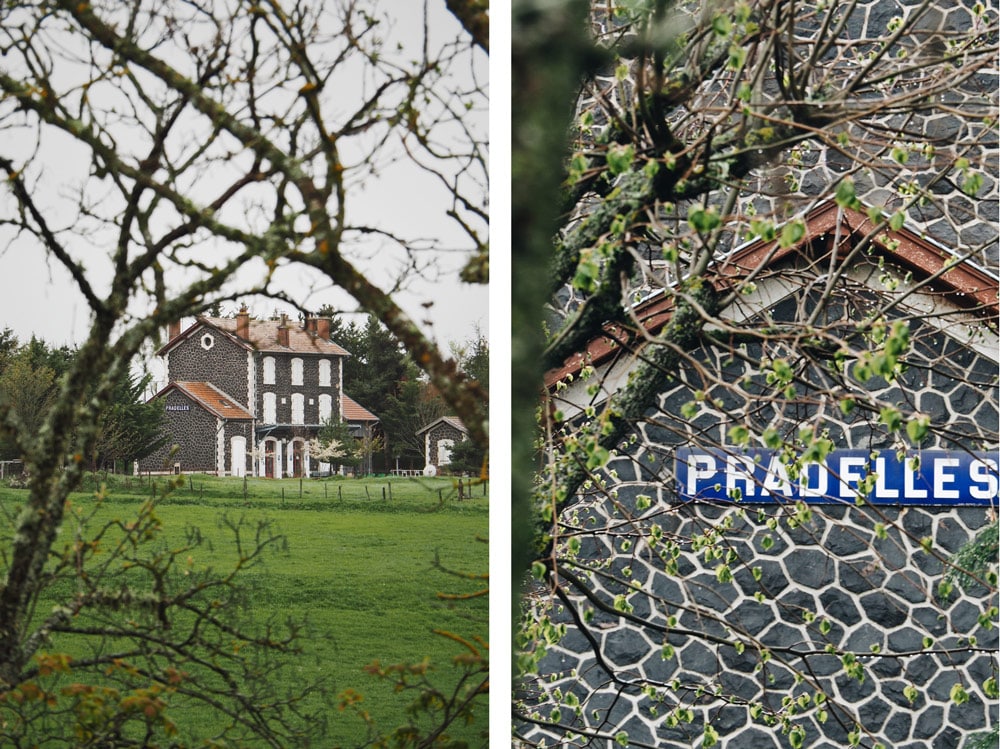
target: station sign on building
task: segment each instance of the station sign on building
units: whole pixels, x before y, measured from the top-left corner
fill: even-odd
[[[734,450],[679,448],[676,453],[676,477],[680,499],[687,501],[741,501],[751,503],[769,503],[797,501],[850,504],[861,502],[879,505],[995,505],[998,500],[1000,454],[939,450],[908,451],[843,449],[830,451],[822,461],[805,462],[791,460],[779,451],[761,450]]]

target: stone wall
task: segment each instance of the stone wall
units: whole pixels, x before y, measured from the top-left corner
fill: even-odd
[[[534,622],[546,622],[547,651],[519,697],[535,722],[520,727],[525,738],[552,746],[700,747],[706,725],[719,736],[720,746],[753,749],[793,746],[833,748],[848,747],[850,734],[862,727],[862,747],[959,748],[968,734],[997,724],[997,700],[982,685],[997,674],[996,592],[950,575],[947,560],[995,517],[995,507],[924,507],[681,502],[675,483],[675,452],[679,447],[708,448],[726,444],[732,426],[749,425],[755,434],[796,435],[804,426],[827,435],[837,448],[896,450],[907,443],[882,423],[878,409],[842,410],[824,394],[843,385],[842,372],[820,359],[803,370],[794,398],[771,399],[767,362],[792,354],[773,342],[748,344],[739,351],[704,349],[695,355],[704,365],[687,367],[635,427],[634,437],[561,515],[557,575],[569,595],[557,600],[540,587],[532,597]],[[998,425],[997,332],[947,307],[945,300],[913,294],[895,314],[907,319],[911,336],[905,367],[894,379],[848,380],[847,385],[888,406],[924,413],[934,427],[918,445],[920,449],[995,451]],[[761,326],[793,321],[812,304],[808,283],[797,289],[776,274],[772,289],[765,282],[746,306],[759,310]],[[870,259],[853,268],[825,314],[848,325],[875,299],[868,262],[882,274],[892,267]],[[564,404],[585,402],[594,381],[611,390],[627,377],[627,367],[604,367],[589,380],[578,379],[561,394]]]
[[[239,404],[248,405],[248,368],[247,350],[218,330],[203,327],[175,346],[169,353],[167,378],[170,382],[181,381],[210,382],[235,400]],[[211,341],[206,340],[205,336],[210,336]]]
[[[332,410],[332,418],[336,419],[340,418],[340,374],[341,370],[337,357],[333,356],[304,355],[300,353],[292,353],[260,352],[255,355],[257,377],[256,384],[258,401],[256,405],[258,417],[263,415],[263,397],[265,393],[276,393],[277,424],[291,424],[292,418],[291,393],[301,393],[304,398],[304,423],[314,425],[321,423],[319,412],[319,396],[324,393],[331,396]],[[275,382],[271,384],[264,384],[262,359],[268,356],[275,358]],[[331,371],[330,386],[319,386],[319,362],[323,359],[330,361]],[[302,385],[292,385],[291,374],[291,361],[296,358],[302,359],[303,373]]]
[[[834,357],[779,340],[702,350],[665,375],[656,405],[635,421],[620,451],[558,516],[549,574],[527,598],[536,651],[523,654],[531,669],[517,696],[523,747],[687,747],[841,749],[856,742],[866,748],[959,749],[971,734],[997,724],[997,697],[987,679],[997,679],[996,592],[949,574],[951,556],[994,518],[995,508],[681,503],[673,475],[677,447],[738,447],[728,440],[733,427],[793,444],[803,428],[841,448],[867,450],[930,449],[996,451],[998,429],[997,335],[995,323],[960,313],[931,288],[908,296],[908,271],[886,258],[865,258],[839,277],[829,299],[820,299],[826,265],[816,257],[769,268],[728,313],[731,331],[821,328],[848,333],[896,295],[903,296],[911,343],[904,368],[892,379],[854,379]],[[788,219],[811,208],[850,173],[859,199],[889,212],[905,208],[907,225],[997,275],[997,77],[996,66],[980,71],[942,97],[951,108],[921,111],[906,121],[905,153],[894,164],[888,153],[841,152],[819,140],[802,143],[747,179],[734,212],[736,224],[755,215]],[[572,420],[598,419],[603,402],[627,384],[636,358],[626,355],[554,392],[553,410]],[[924,5],[906,0],[872,0],[855,4],[823,4],[850,14],[840,32],[845,49],[854,41],[887,39],[892,21]],[[657,217],[666,227],[635,249],[649,263],[635,283],[636,298],[662,290],[671,264],[662,262],[662,243],[687,235],[685,204]],[[972,1],[937,4],[904,52],[979,24]],[[613,99],[582,100],[579,108],[629,112],[634,82],[614,69],[583,94]],[[905,433],[885,427],[879,407],[925,418],[933,428],[913,446]],[[982,188],[963,195],[957,169],[941,180],[938,169],[960,155],[984,170]],[[714,90],[705,105],[680,108],[671,124],[696,130],[715,127]],[[799,366],[788,397],[778,396],[766,368],[777,359]],[[552,328],[586,296],[567,287],[554,299]],[[603,203],[587,196],[575,214],[581,218]],[[860,393],[869,407],[852,409],[842,396]],[[735,230],[719,249],[740,245],[743,236]],[[912,191],[923,186],[930,194],[911,206]],[[870,141],[851,129],[851,149]],[[892,129],[903,124],[890,112],[883,123]],[[796,32],[808,36],[808,17]]]
[[[440,467],[438,449],[438,444],[440,440],[451,440],[453,445],[457,444],[467,438],[462,431],[447,423],[443,422],[431,428],[425,436],[425,441],[428,464]]]
[[[151,455],[139,462],[140,471],[172,472],[178,463],[182,472],[215,472],[217,468],[216,449],[216,438],[219,420],[178,389],[172,389],[161,400],[167,411],[167,427],[170,437],[166,444]],[[179,448],[176,453],[172,452],[175,445]]]
[[[988,519],[983,508],[935,509],[813,508],[811,517],[790,528],[780,507],[658,506],[636,530],[609,522],[608,532],[589,539],[579,554],[595,571],[589,578],[601,607],[580,597],[548,614],[569,629],[543,660],[543,679],[528,684],[524,694],[543,718],[580,732],[625,731],[629,746],[698,747],[707,722],[717,731],[723,746],[756,749],[788,747],[788,739],[766,721],[786,719],[805,730],[805,747],[841,748],[858,722],[870,733],[863,745],[923,749],[961,746],[959,738],[997,722],[997,700],[983,694],[980,685],[996,673],[997,629],[984,629],[978,621],[992,601],[980,585],[959,586],[947,597],[937,590],[945,575],[942,560],[959,549]],[[612,746],[612,742],[579,740],[535,726],[527,734],[560,746]],[[673,572],[667,572],[661,556],[669,545],[648,543],[655,538],[710,539],[699,551],[691,544],[667,551]],[[734,552],[731,581],[720,582],[721,560],[705,563],[709,548]],[[851,677],[844,672],[843,652],[858,653],[859,672]],[[638,490],[619,490],[617,499],[633,509]],[[675,706],[691,710],[690,719],[671,724],[670,716]],[[952,700],[954,684],[963,684],[970,698],[961,705]],[[804,696],[809,702],[792,713],[783,699]],[[586,618],[598,649],[575,623]],[[597,507],[583,512],[584,517],[603,517]]]

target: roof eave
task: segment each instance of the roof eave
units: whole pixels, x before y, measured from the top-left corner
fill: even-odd
[[[778,240],[755,240],[736,248],[719,262],[712,282],[720,291],[732,287],[749,272],[774,265],[825,236],[835,235],[838,228],[849,230],[835,248],[830,236],[831,249],[840,252],[856,237],[863,238],[883,234],[895,241],[892,248],[877,240],[872,243],[879,253],[899,264],[930,277],[939,274],[935,280],[946,288],[947,295],[960,306],[978,310],[990,320],[1000,318],[1000,302],[997,295],[998,280],[993,275],[971,262],[955,262],[957,256],[942,245],[903,226],[896,230],[875,223],[864,213],[825,201],[805,215],[806,233],[800,242],[782,249]],[[619,324],[610,324],[605,327],[605,334],[590,341],[586,351],[571,356],[559,367],[550,370],[544,374],[545,387],[551,387],[569,375],[578,372],[587,364],[599,364],[621,351],[618,341],[630,339],[633,331]],[[634,315],[649,333],[656,334],[671,317],[674,299],[662,292],[648,297],[632,308]]]

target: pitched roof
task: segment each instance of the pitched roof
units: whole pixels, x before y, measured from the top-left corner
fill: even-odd
[[[334,342],[316,335],[306,330],[299,324],[290,321],[286,323],[288,334],[288,346],[281,346],[278,341],[278,332],[281,322],[277,320],[248,320],[248,338],[237,336],[237,318],[198,317],[195,322],[161,347],[157,354],[162,356],[182,341],[187,339],[203,328],[208,327],[219,332],[246,349],[264,352],[309,354],[331,356],[351,356],[349,352]]]
[[[171,389],[179,390],[206,410],[220,418],[235,420],[252,420],[252,416],[239,402],[209,382],[176,381],[169,384],[153,397],[158,398],[164,395]]]
[[[994,322],[1000,317],[997,277],[970,262],[955,262],[959,258],[946,247],[904,226],[896,230],[875,222],[864,213],[825,201],[805,215],[806,233],[800,243],[782,249],[777,241],[756,240],[736,249],[716,267],[712,282],[720,291],[729,288],[761,266],[770,267],[790,256],[817,249],[846,256],[864,237],[873,236],[872,251],[913,272],[916,279],[930,279],[930,288],[941,292],[958,307],[966,308]],[[606,335],[592,339],[584,352],[569,357],[562,366],[545,373],[545,384],[550,387],[568,375],[578,372],[585,363],[598,364],[621,354],[624,350],[619,341],[631,339],[636,332],[620,324],[605,325]],[[633,307],[634,316],[648,333],[655,334],[668,322],[673,312],[674,300],[671,295],[657,292]]]
[[[329,339],[324,339],[306,330],[300,325],[290,321],[286,323],[288,334],[288,346],[281,346],[278,342],[278,332],[281,322],[277,320],[249,320],[248,339],[239,338],[236,333],[237,323],[236,318],[200,318],[198,319],[229,334],[235,339],[249,343],[252,348],[264,352],[288,352],[345,356],[351,355],[344,349]]]
[[[347,421],[379,421],[378,417],[366,409],[348,396],[342,395],[341,402],[342,418]]]
[[[417,436],[418,435],[431,429],[441,423],[444,423],[453,427],[464,434],[468,434],[468,430],[462,421],[456,416],[442,416],[429,424],[416,431]]]

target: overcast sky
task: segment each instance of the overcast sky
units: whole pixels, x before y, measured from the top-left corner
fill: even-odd
[[[90,323],[89,309],[65,269],[49,259],[33,239],[23,238],[0,250],[0,328],[11,328],[21,341],[28,341],[33,335],[53,345],[77,344],[85,337]],[[472,338],[477,328],[487,334],[489,330],[489,309],[488,290],[482,286],[463,284],[454,279],[437,283],[418,281],[410,292],[400,295],[397,300],[418,323],[430,323],[429,330],[446,351],[448,342],[462,342]],[[295,284],[296,273],[291,272],[288,281],[289,288],[310,289],[304,301],[306,307],[317,309],[327,303],[343,309],[349,302],[344,294],[324,282],[314,288],[315,278],[307,280],[304,275],[300,284]],[[250,305],[256,315],[266,316],[276,307],[297,317],[291,308],[266,299],[251,300]]]
[[[38,243],[27,235],[12,240],[6,235],[0,237],[0,328],[11,328],[22,342],[34,335],[54,345],[79,343],[86,334],[91,319],[87,305],[63,267],[46,256]],[[457,279],[457,270],[465,262],[464,254],[447,253],[435,257],[442,267],[437,279],[412,278],[406,291],[397,296],[397,302],[447,350],[447,343],[469,340],[478,330],[489,333],[488,290],[483,286],[463,284]],[[351,223],[365,223],[366,212],[375,220],[389,214],[407,236],[445,236],[456,229],[443,214],[448,205],[419,179],[404,157],[384,165],[376,179],[354,187],[348,198]],[[352,300],[315,274],[293,269],[279,273],[283,286],[311,310],[328,303],[336,308],[354,308]],[[60,175],[88,169],[71,145],[54,138],[46,143],[46,183],[53,194],[61,192]],[[375,244],[366,250],[373,256],[362,268],[373,281],[386,281],[399,271],[398,263],[384,261],[389,252],[381,253]],[[296,317],[298,313],[266,299],[249,300],[252,311],[259,316],[269,315],[276,307]],[[397,29],[420,29],[419,18],[396,14]],[[8,157],[17,156],[17,145],[4,133],[6,144],[0,146]],[[422,3],[406,3],[402,14],[415,12]],[[441,22],[454,23],[446,14]],[[9,210],[11,203],[6,201],[4,210]]]

